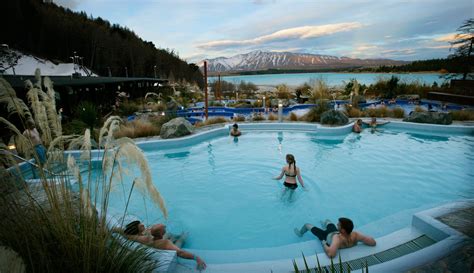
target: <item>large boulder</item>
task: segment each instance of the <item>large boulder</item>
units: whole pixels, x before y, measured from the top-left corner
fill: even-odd
[[[334,110],[330,110],[321,114],[321,116],[320,120],[321,124],[336,125],[344,125],[348,123],[349,121],[348,117],[342,112],[340,111]]]
[[[450,113],[436,112],[412,112],[408,117],[403,120],[403,121],[410,122],[420,123],[439,124],[448,125],[452,123],[452,117]]]
[[[164,139],[173,138],[179,137],[191,134],[191,133],[195,131],[193,126],[190,122],[185,119],[181,117],[170,120],[169,122],[168,122],[162,125],[161,130],[160,136]]]

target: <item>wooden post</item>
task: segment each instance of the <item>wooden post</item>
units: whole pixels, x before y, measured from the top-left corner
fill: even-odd
[[[218,85],[217,94],[217,98],[219,101],[220,103],[221,101],[221,93],[222,95],[221,86],[221,76],[219,72],[218,77]]]
[[[208,117],[208,91],[207,74],[207,61],[204,61],[204,83],[205,101],[205,118],[207,121]]]

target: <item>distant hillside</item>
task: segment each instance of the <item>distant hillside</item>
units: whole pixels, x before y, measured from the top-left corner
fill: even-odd
[[[233,72],[250,71],[271,70],[275,69],[284,70],[311,70],[332,69],[339,70],[342,68],[367,67],[377,67],[383,65],[401,65],[409,62],[398,61],[386,59],[356,59],[345,57],[338,57],[325,55],[281,52],[274,52],[254,51],[249,53],[236,55],[228,58],[222,57],[207,60],[208,62],[208,70],[210,73],[221,72]],[[199,65],[202,69],[203,62],[200,62]]]
[[[374,68],[359,68],[351,70],[357,72],[417,72],[434,71],[438,71],[446,73],[462,73],[463,71],[464,63],[463,65],[464,60],[460,58],[447,58],[445,59],[435,59],[414,61],[408,64],[397,66],[388,66],[386,65]]]
[[[82,57],[83,65],[91,69],[95,73],[102,76],[107,76],[110,68],[111,76],[125,76],[127,67],[127,72],[130,77],[154,77],[156,71],[157,77],[184,79],[189,82],[195,82],[203,86],[202,74],[196,65],[187,63],[179,58],[173,51],[156,48],[154,44],[143,40],[131,30],[109,22],[101,18],[90,18],[85,12],[77,13],[50,3],[44,3],[40,0],[16,0],[2,2],[2,15],[0,20],[2,27],[2,34],[0,38],[0,44],[7,44],[12,48],[46,59],[65,63],[71,62],[70,58],[75,52]]]

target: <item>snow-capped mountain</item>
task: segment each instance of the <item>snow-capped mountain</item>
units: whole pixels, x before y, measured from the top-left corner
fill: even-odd
[[[338,68],[362,66],[397,65],[404,64],[405,62],[386,59],[356,59],[345,57],[340,57],[325,55],[300,53],[252,51],[246,54],[241,54],[230,57],[220,57],[207,60],[208,64],[208,72],[226,72],[249,71],[272,69],[315,69]],[[201,61],[198,66],[203,67],[203,61]]]

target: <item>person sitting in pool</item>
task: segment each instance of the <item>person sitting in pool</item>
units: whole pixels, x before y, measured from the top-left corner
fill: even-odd
[[[162,224],[156,224],[147,229],[145,229],[144,225],[139,221],[134,221],[128,224],[123,232],[128,239],[153,247],[158,249],[167,250],[172,250],[176,251],[177,255],[182,258],[187,259],[192,259],[196,261],[198,271],[206,268],[205,262],[198,256],[190,252],[183,250],[180,248],[182,245],[186,236],[185,233],[177,238],[173,236],[166,233],[166,226]]]
[[[383,125],[389,122],[390,121],[381,122],[377,122],[377,121],[376,117],[372,117],[370,122],[363,122],[368,125],[374,129],[375,129],[377,125]]]
[[[352,131],[356,133],[361,133],[362,129],[362,120],[360,119],[358,119],[354,124],[352,128]]]
[[[297,236],[301,237],[309,230],[320,240],[326,254],[331,258],[335,257],[339,248],[349,248],[355,246],[358,242],[362,242],[367,245],[372,246],[376,246],[376,241],[371,237],[356,231],[352,231],[354,226],[352,220],[342,217],[338,219],[337,227],[327,219],[322,225],[325,229],[325,231],[308,223],[304,224],[301,229],[295,228],[294,231]]]
[[[236,123],[234,123],[230,132],[230,135],[236,137],[241,135],[241,133],[238,129],[238,124]]]
[[[286,157],[286,161],[288,164],[283,167],[281,172],[279,176],[272,178],[279,181],[285,174],[285,179],[284,186],[288,188],[293,190],[297,188],[298,187],[296,179],[296,177],[303,188],[304,188],[304,184],[303,179],[302,179],[300,170],[296,165],[295,157],[291,154],[287,154]]]

